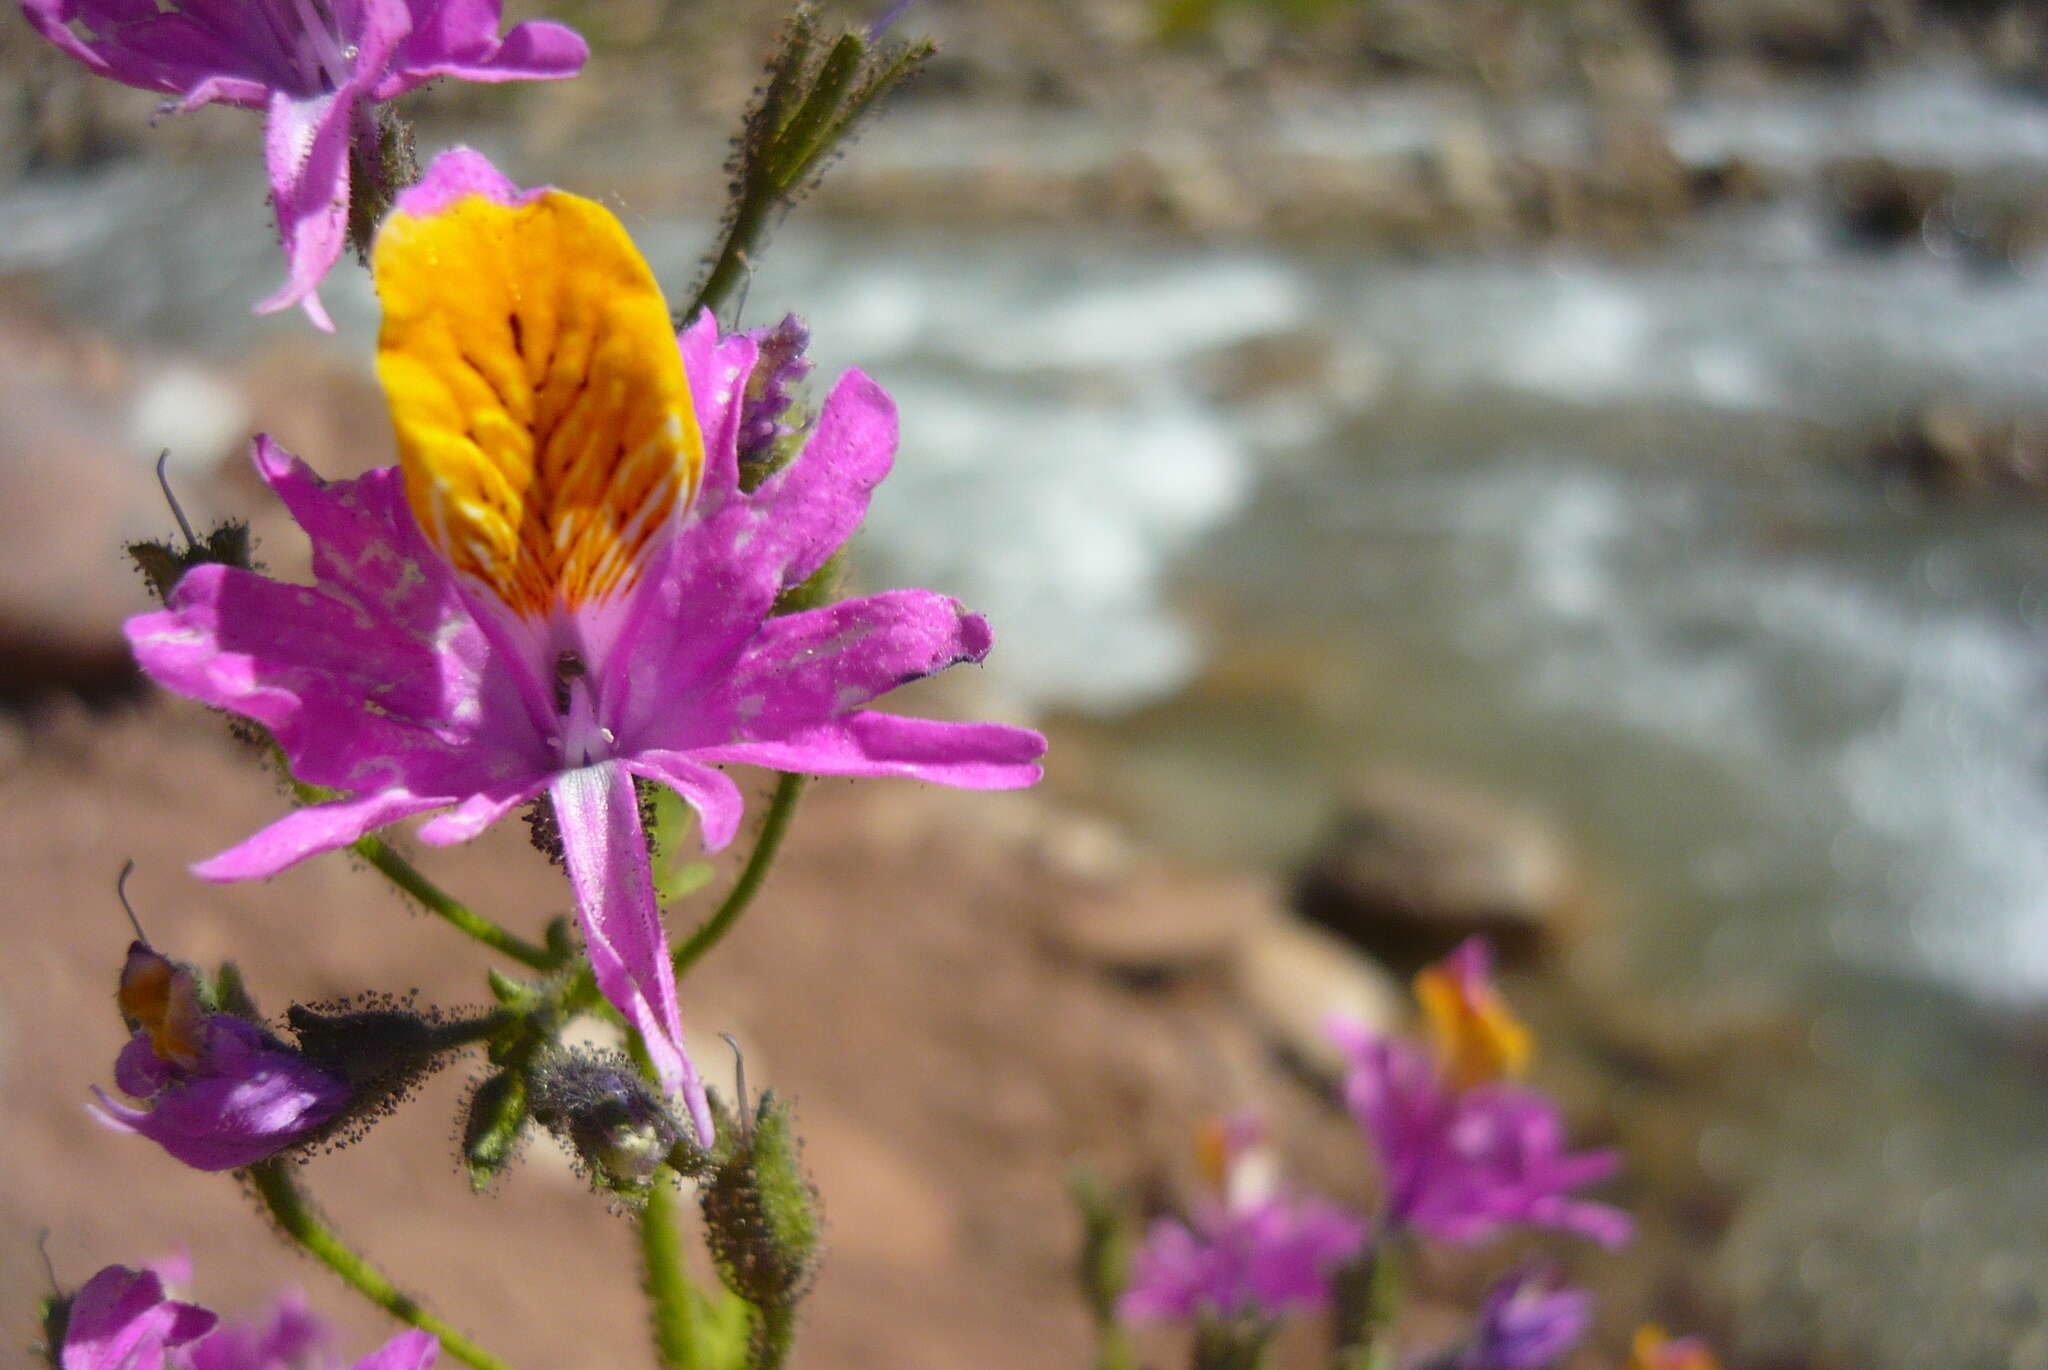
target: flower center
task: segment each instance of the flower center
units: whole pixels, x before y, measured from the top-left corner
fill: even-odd
[[[616,746],[616,735],[598,722],[588,666],[579,651],[564,648],[556,656],[554,667],[554,701],[561,724],[559,739],[565,766],[580,767],[610,758]]]

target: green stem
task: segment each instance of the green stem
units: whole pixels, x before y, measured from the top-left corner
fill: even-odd
[[[369,834],[352,844],[350,849],[421,905],[466,934],[530,968],[544,972],[560,968],[563,960],[550,950],[527,941],[466,906],[435,884],[377,835]],[[290,784],[295,800],[304,807],[333,801],[340,793],[293,778],[288,761],[273,739],[269,745],[272,760]]]
[[[716,316],[721,312],[733,290],[743,278],[750,264],[752,255],[773,211],[783,198],[777,190],[764,184],[750,184],[728,227],[712,271],[680,318],[685,327],[708,308]]]
[[[320,1217],[294,1178],[292,1162],[271,1158],[247,1169],[257,1194],[282,1232],[334,1272],[343,1282],[393,1317],[436,1336],[450,1356],[478,1370],[510,1370],[508,1363],[491,1354],[398,1289],[366,1259],[348,1248]]]
[[[693,965],[724,937],[756,896],[776,858],[806,784],[806,776],[786,772],[780,776],[759,837],[735,885],[712,916],[699,926],[673,956],[674,977],[681,980]]]
[[[423,907],[472,938],[539,972],[558,968],[561,960],[552,952],[517,935],[459,902],[426,877],[381,838],[372,833],[352,844],[352,850]]]
[[[698,1314],[702,1296],[685,1269],[681,1253],[683,1232],[680,1201],[674,1177],[664,1171],[656,1173],[647,1201],[638,1218],[643,1268],[643,1287],[648,1299],[656,1349],[662,1370],[704,1370]]]

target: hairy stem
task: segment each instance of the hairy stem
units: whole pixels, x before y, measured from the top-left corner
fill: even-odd
[[[478,941],[533,969],[545,972],[557,969],[564,963],[558,955],[515,934],[463,904],[429,879],[374,832],[352,843],[350,849],[427,910]],[[273,739],[269,741],[270,758],[288,780],[295,800],[302,806],[319,805],[340,797],[340,792],[305,783],[293,777],[288,760]]]
[[[730,931],[758,892],[776,858],[806,784],[806,776],[786,772],[780,776],[759,837],[735,885],[712,916],[699,926],[673,956],[673,970],[678,980]]]
[[[643,1270],[643,1289],[647,1296],[658,1361],[663,1370],[704,1370],[706,1362],[700,1332],[702,1295],[686,1271],[682,1254],[683,1226],[680,1201],[673,1176],[664,1171],[656,1173],[646,1204],[638,1217]]]
[[[468,907],[440,888],[378,836],[370,834],[353,843],[352,850],[419,904],[467,935],[530,968],[545,972],[559,967],[560,959],[552,952],[521,937]]]
[[[351,1249],[325,1224],[296,1180],[291,1162],[272,1158],[247,1169],[257,1194],[276,1225],[290,1239],[333,1271],[344,1283],[393,1317],[436,1336],[445,1353],[477,1370],[510,1370],[508,1363],[485,1350],[401,1291],[380,1271]]]

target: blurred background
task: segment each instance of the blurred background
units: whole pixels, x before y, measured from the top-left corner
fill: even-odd
[[[776,236],[745,298],[743,324],[806,316],[823,377],[858,363],[898,397],[905,448],[856,547],[860,583],[943,588],[990,614],[999,643],[985,670],[903,704],[1036,723],[1054,739],[1043,790],[988,798],[887,783],[819,785],[765,899],[685,992],[697,1040],[735,1032],[751,1074],[797,1097],[833,1243],[799,1354],[809,1366],[1080,1366],[1088,1354],[1061,1176],[1080,1159],[1154,1205],[1185,1193],[1194,1122],[1246,1104],[1269,1111],[1301,1180],[1364,1202],[1371,1166],[1330,1095],[1316,1021],[1331,1006],[1397,1025],[1408,972],[1475,929],[1499,937],[1578,1136],[1628,1151],[1615,1196],[1643,1220],[1633,1252],[1571,1260],[1603,1296],[1603,1333],[1574,1365],[1615,1365],[1628,1328],[1648,1316],[1711,1334],[1734,1367],[2048,1368],[2048,302],[2048,15],[2021,0],[921,0],[896,22],[943,52]],[[118,543],[170,529],[148,468],[160,448],[194,518],[249,517],[273,571],[303,573],[304,543],[245,467],[248,434],[265,429],[331,476],[389,462],[392,442],[369,367],[376,308],[363,273],[345,262],[323,290],[339,334],[247,310],[280,277],[252,115],[219,109],[150,124],[153,96],[86,80],[9,12],[0,16],[0,914],[0,1311],[10,1346],[30,1338],[41,1226],[63,1278],[189,1245],[206,1299],[233,1310],[297,1282],[366,1341],[374,1327],[323,1274],[268,1247],[251,1205],[82,1113],[123,1035],[110,998],[127,931],[111,888],[125,856],[150,937],[175,957],[240,960],[265,1007],[382,987],[461,1005],[482,997],[469,948],[333,856],[260,887],[202,888],[183,868],[267,821],[284,801],[202,711],[138,686],[117,629],[145,600]],[[423,150],[470,140],[525,183],[551,180],[614,205],[678,296],[715,237],[726,147],[779,18],[773,5],[594,0],[546,9],[592,38],[589,74],[558,86],[433,89],[412,100]],[[454,1145],[461,1069],[363,1142],[306,1172],[344,1230],[521,1363],[574,1369],[641,1362],[630,1235],[541,1143],[489,1200],[464,1193]],[[563,893],[512,826],[426,865],[474,902],[533,927]],[[1425,1272],[1447,1308],[1509,1262],[1499,1249]]]

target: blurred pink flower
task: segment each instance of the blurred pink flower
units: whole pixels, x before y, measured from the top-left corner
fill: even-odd
[[[167,1298],[159,1272],[110,1265],[82,1286],[69,1306],[59,1360],[60,1370],[316,1370],[334,1363],[311,1358],[328,1331],[295,1294],[285,1296],[266,1327],[220,1325],[214,1312]],[[350,1370],[428,1370],[438,1354],[438,1340],[424,1331],[408,1330],[356,1362]]]
[[[1321,1307],[1329,1302],[1333,1273],[1358,1255],[1366,1242],[1366,1222],[1330,1203],[1289,1195],[1279,1187],[1257,1121],[1242,1115],[1223,1124],[1214,1137],[1220,1148],[1220,1173],[1211,1175],[1218,1192],[1197,1203],[1188,1222],[1167,1218],[1156,1221],[1134,1260],[1131,1282],[1119,1304],[1120,1315],[1134,1323],[1189,1321],[1202,1317],[1271,1319],[1290,1309]]]
[[[1554,1104],[1534,1090],[1502,1081],[1496,1073],[1504,1061],[1518,1061],[1527,1055],[1526,1032],[1509,1016],[1490,983],[1485,952],[1475,942],[1417,979],[1439,1040],[1435,1054],[1416,1042],[1381,1037],[1348,1020],[1333,1020],[1328,1030],[1350,1061],[1343,1091],[1347,1105],[1377,1152],[1385,1190],[1386,1223],[1450,1245],[1476,1244],[1511,1226],[1535,1225],[1573,1232],[1614,1248],[1625,1243],[1633,1230],[1628,1216],[1613,1207],[1572,1197],[1573,1191],[1607,1178],[1619,1168],[1614,1151],[1567,1152],[1563,1123]]]

